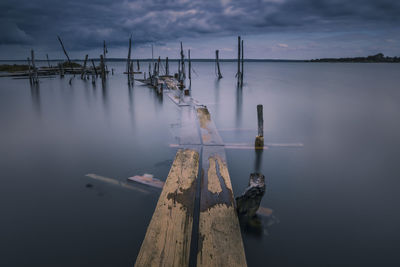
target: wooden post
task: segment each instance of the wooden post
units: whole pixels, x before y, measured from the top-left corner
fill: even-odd
[[[216,50],[216,59],[217,71],[218,79],[224,78],[223,77],[220,70],[219,57],[219,50]]]
[[[137,60],[137,70],[140,71],[140,67],[139,60]]]
[[[127,65],[126,69],[128,74],[128,84],[130,81],[130,69],[131,53],[131,43],[132,35],[129,39],[129,45],[128,52]]]
[[[131,79],[130,81],[133,85],[134,79],[134,74],[133,63],[135,62],[131,61],[130,69],[131,75]]]
[[[240,83],[240,75],[241,77],[240,70],[240,66],[241,50],[241,38],[242,37],[238,36],[238,59],[237,66],[238,64],[237,69],[237,84],[239,87]]]
[[[103,41],[103,55],[105,67],[106,69],[106,55],[108,52],[107,48],[106,47],[106,43],[104,39]]]
[[[241,73],[240,71],[241,75],[240,77],[241,79],[241,86],[243,86],[243,82],[244,68],[244,42],[242,39],[241,44]]]
[[[166,57],[166,70],[165,75],[167,75],[168,77],[169,73],[169,66],[168,57]]]
[[[29,80],[31,85],[33,81],[32,80],[31,64],[31,62],[29,56],[27,59],[28,65],[29,70],[28,68],[29,73],[28,71],[29,75]]]
[[[255,143],[255,148],[258,149],[263,149],[264,147],[263,127],[263,105],[257,105],[257,111],[258,129],[258,135],[256,136]]]
[[[101,75],[102,81],[104,81],[106,77],[105,76],[105,68],[103,55],[100,55],[100,63]]]
[[[159,71],[161,60],[159,55],[157,66],[157,76],[159,76]]]
[[[48,54],[46,54],[47,61],[49,69],[50,68],[51,68],[50,62],[49,59]]]
[[[149,75],[150,80],[152,75],[151,72],[151,64],[149,61],[149,70],[148,68]]]
[[[185,66],[184,61],[185,63],[184,56],[183,47],[182,42],[180,42],[181,48],[181,73],[182,77],[181,80],[184,80],[186,78],[185,71]]]
[[[188,65],[188,71],[189,79],[191,82],[191,63],[190,48],[188,51],[188,62],[189,60]]]
[[[96,67],[94,62],[92,58],[91,60],[94,71],[94,72],[96,76],[96,79],[98,75]]]
[[[64,53],[66,56],[68,60],[69,64],[71,68],[71,71],[73,71],[73,67],[70,59],[66,50],[60,37],[58,35],[57,37],[60,43]]]
[[[85,58],[84,63],[81,74],[81,79],[83,79],[86,72],[86,67],[88,58],[88,54],[86,54]]]
[[[64,71],[63,62],[61,62],[60,64],[59,62],[60,72],[60,76],[61,78],[64,77]]]
[[[32,48],[31,53],[31,57],[33,72],[33,81],[34,83],[38,83],[38,76],[37,69],[35,65],[34,51]]]

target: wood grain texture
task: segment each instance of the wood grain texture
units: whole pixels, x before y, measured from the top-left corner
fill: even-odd
[[[196,188],[196,181],[199,163],[199,152],[195,149],[180,149],[177,153],[160,196],[154,213],[148,228],[138,256],[136,261],[135,266],[188,266],[193,222],[193,213]]]
[[[197,266],[247,266],[243,244],[238,220],[235,208],[232,187],[226,162],[224,148],[221,146],[204,146],[203,150],[202,163],[203,161],[202,172],[201,191],[199,225],[199,241],[197,259]]]

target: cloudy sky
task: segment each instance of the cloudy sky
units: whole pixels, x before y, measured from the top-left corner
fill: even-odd
[[[155,48],[155,54],[174,58],[178,57],[179,41],[183,41],[186,49],[191,48],[192,58],[213,58],[215,49],[219,49],[222,58],[234,58],[236,54],[237,35],[241,35],[245,40],[245,54],[246,58],[302,59],[368,55],[380,52],[390,56],[400,56],[400,0],[245,0],[241,1],[227,0],[207,0],[201,1],[179,0],[62,0],[0,0],[0,59],[25,59],[32,47],[40,58],[44,58],[47,52],[51,58],[63,58],[56,36],[60,35],[72,58],[83,58],[86,53],[91,57],[98,57],[101,52],[103,39],[109,46],[109,57],[126,57],[129,35],[133,36],[134,58],[151,58],[151,43]]]

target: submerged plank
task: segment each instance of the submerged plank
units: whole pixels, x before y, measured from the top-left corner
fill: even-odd
[[[199,163],[199,153],[198,149],[179,149],[177,153],[160,196],[154,213],[148,228],[138,256],[136,260],[135,266],[187,266],[189,262],[190,249],[193,221],[193,215],[197,176]]]
[[[204,145],[223,145],[223,142],[221,137],[220,136],[214,123],[211,119],[210,113],[206,107],[201,107],[197,108],[197,114],[199,121],[200,125],[200,129],[202,141]]]
[[[238,220],[235,208],[234,200],[234,196],[226,162],[225,152],[223,146],[204,146],[202,160],[202,175],[200,204],[199,227],[199,235],[197,261],[197,266],[246,266],[246,259]]]
[[[197,125],[196,123],[197,119],[196,111],[193,107],[189,106],[184,106],[182,107],[181,108],[181,125],[179,141],[179,145],[200,145],[201,143]]]

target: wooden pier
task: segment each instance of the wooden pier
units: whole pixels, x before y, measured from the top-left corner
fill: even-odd
[[[174,86],[167,94],[181,109],[181,127],[179,141],[179,147],[159,199],[134,266],[189,266],[189,262],[198,266],[247,266],[242,238],[235,206],[235,202],[226,159],[224,144],[215,126],[207,107],[200,105],[189,96],[182,96],[181,90]]]

